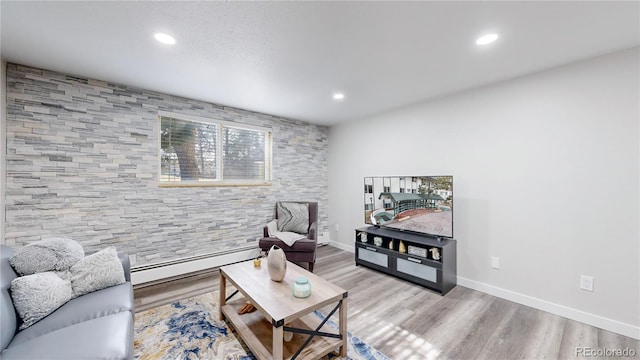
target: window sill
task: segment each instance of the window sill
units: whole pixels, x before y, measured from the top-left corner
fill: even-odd
[[[270,186],[273,184],[270,182],[261,181],[251,182],[250,181],[244,182],[223,182],[201,181],[194,181],[192,182],[164,182],[158,183],[158,186],[162,188],[187,187],[247,187],[266,186]]]

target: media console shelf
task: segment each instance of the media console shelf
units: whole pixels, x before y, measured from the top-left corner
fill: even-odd
[[[457,282],[456,247],[456,240],[450,239],[439,240],[427,236],[370,226],[364,228],[356,229],[355,256],[356,265],[362,265],[418,284],[439,292],[444,295],[456,286]]]

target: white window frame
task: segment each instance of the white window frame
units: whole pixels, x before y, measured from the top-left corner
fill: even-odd
[[[178,113],[159,111],[158,114],[158,185],[161,187],[195,187],[218,186],[260,186],[271,185],[272,177],[272,154],[273,132],[272,128],[226,121],[214,118],[210,118]],[[219,178],[215,180],[162,181],[162,166],[161,162],[162,150],[162,128],[161,123],[163,117],[173,118],[178,120],[217,125],[216,154],[216,174]],[[229,128],[245,130],[250,130],[264,133],[265,143],[265,164],[264,168],[265,176],[262,180],[249,179],[245,180],[238,179],[228,180],[224,179],[222,139],[224,128]]]

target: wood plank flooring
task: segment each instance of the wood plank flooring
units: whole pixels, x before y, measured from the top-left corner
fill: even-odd
[[[576,348],[589,347],[593,349],[634,349],[636,359],[640,358],[640,341],[466,288],[458,286],[444,297],[427,289],[355,264],[353,254],[328,246],[318,248],[318,258],[314,269],[316,274],[349,291],[348,304],[348,330],[394,360],[429,359],[576,359]],[[202,271],[192,276],[142,287],[136,285],[134,292],[136,311],[141,311],[180,299],[216,290],[219,286],[218,270]]]

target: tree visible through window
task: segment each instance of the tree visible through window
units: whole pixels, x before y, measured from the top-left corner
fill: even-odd
[[[271,132],[266,129],[212,120],[161,116],[160,156],[161,168],[160,183],[193,182],[222,182],[226,183],[269,182],[270,175]]]

